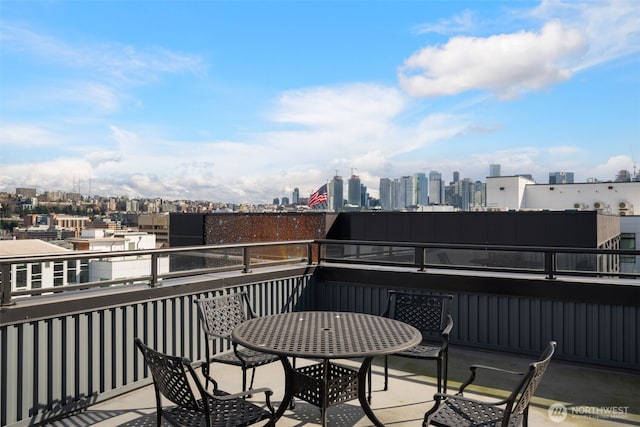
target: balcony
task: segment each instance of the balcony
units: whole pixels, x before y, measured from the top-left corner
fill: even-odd
[[[453,391],[466,377],[466,367],[473,363],[522,367],[552,338],[558,341],[559,349],[535,397],[530,425],[558,425],[548,417],[547,408],[556,401],[567,405],[569,425],[640,424],[640,408],[633,393],[640,389],[640,331],[638,327],[640,292],[636,276],[612,268],[621,257],[639,257],[639,251],[590,250],[586,249],[412,244],[385,242],[318,240],[262,244],[214,246],[135,252],[138,259],[148,259],[148,270],[143,274],[97,281],[77,272],[86,281],[49,288],[9,287],[21,267],[43,262],[88,265],[92,259],[123,258],[123,254],[81,253],[35,257],[0,258],[2,301],[0,312],[0,426],[32,425],[58,419],[54,425],[153,425],[155,408],[150,380],[132,340],[136,335],[163,352],[201,359],[205,353],[193,299],[219,292],[247,291],[258,314],[265,315],[286,311],[317,310],[357,311],[378,314],[384,309],[387,288],[406,288],[454,294],[454,330],[451,337],[450,387]],[[418,425],[435,392],[433,364],[412,363],[392,357],[391,390],[382,392],[381,365],[374,365],[373,410],[388,425]],[[369,425],[356,401],[329,408],[329,425]],[[299,402],[277,425],[319,424],[319,410]],[[276,364],[259,368],[255,386],[268,385],[275,390],[274,402],[282,395],[282,368]],[[216,374],[229,391],[239,390],[240,373],[233,368],[218,367]],[[487,386],[480,392],[498,397],[504,394],[504,385]],[[577,260],[591,259],[587,269],[577,270]],[[471,260],[500,258],[500,265]]]
[[[530,408],[529,425],[555,427],[559,425],[576,425],[588,427],[602,427],[640,424],[640,415],[632,397],[640,387],[640,377],[636,375],[620,376],[620,372],[554,360],[547,371]],[[433,363],[407,363],[399,358],[390,358],[390,390],[383,391],[383,367],[379,364],[374,366],[372,407],[377,416],[385,425],[401,427],[420,426],[425,412],[433,405],[433,395],[436,391]],[[53,423],[52,426],[156,426],[154,388],[147,386],[95,405],[82,412]],[[451,391],[455,391],[468,374],[468,365],[475,363],[506,367],[510,369],[525,369],[531,358],[509,354],[475,350],[458,346],[452,346],[451,353],[449,380]],[[356,401],[351,401],[329,408],[328,417],[329,425],[338,427],[365,426],[372,425]],[[311,426],[321,426],[319,408],[298,400],[295,409],[286,412],[277,424],[282,427]],[[283,371],[279,364],[265,365],[257,370],[255,387],[268,386],[274,390],[273,402],[277,405],[284,394]],[[230,390],[241,390],[240,370],[221,366],[215,371],[222,384]],[[563,403],[569,412],[563,424],[549,418],[548,407],[556,403]],[[505,397],[506,383],[500,383],[496,386],[482,388],[482,394],[496,399]],[[340,360],[341,364],[357,368],[358,364],[348,360]],[[254,402],[263,402],[255,397]],[[612,375],[618,377],[612,381]]]

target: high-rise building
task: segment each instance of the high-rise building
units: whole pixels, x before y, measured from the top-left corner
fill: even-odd
[[[549,172],[549,184],[569,184],[574,183],[574,172]]]
[[[453,181],[454,183],[459,181],[460,179],[460,173],[458,171],[454,171],[453,174]]]
[[[340,212],[344,205],[344,186],[342,177],[336,174],[333,178],[329,183],[329,205],[331,210],[335,212]]]
[[[361,197],[360,206],[368,207],[369,205],[369,196],[367,191],[367,187],[363,184],[361,182],[361,189],[360,193]]]
[[[426,175],[423,173],[417,173],[413,175],[413,188],[414,192],[413,195],[413,199],[411,205],[420,205],[424,206],[428,205],[428,181]]]
[[[356,206],[361,206],[361,182],[359,176],[353,174],[348,181],[348,204]]]
[[[431,205],[439,205],[444,203],[444,186],[441,173],[437,171],[429,171],[429,179],[428,202]]]
[[[299,188],[295,187],[292,194],[292,204],[297,205],[299,204],[300,195]]]
[[[401,209],[406,208],[412,205],[414,196],[413,182],[413,178],[410,176],[402,176],[398,181],[396,196],[396,207]]]
[[[492,177],[497,177],[501,176],[501,168],[500,164],[491,164],[489,168],[489,176]]]
[[[392,181],[388,178],[381,178],[380,181],[379,189],[380,205],[383,210],[393,210],[392,197]]]

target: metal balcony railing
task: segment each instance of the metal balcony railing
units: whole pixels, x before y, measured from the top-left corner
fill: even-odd
[[[640,250],[601,249],[557,247],[519,246],[462,244],[410,243],[377,241],[337,240],[314,240],[319,245],[318,262],[323,262],[404,267],[411,267],[424,271],[429,268],[436,269],[476,270],[494,272],[525,273],[543,275],[547,279],[553,279],[560,276],[603,277],[633,279],[640,279]]]
[[[47,254],[28,256],[0,257],[0,305],[10,305],[16,297],[136,284],[145,284],[151,287],[157,286],[162,280],[229,271],[239,271],[248,272],[253,268],[261,268],[279,265],[305,262],[312,263],[312,241],[308,240],[243,244],[196,246],[164,249],[109,252],[83,251],[75,251],[68,254]]]
[[[302,262],[312,263],[315,255],[318,263],[338,263],[416,268],[421,271],[429,269],[444,269],[535,274],[551,279],[561,276],[604,277],[624,279],[638,279],[640,275],[640,250],[596,249],[555,247],[482,245],[419,243],[320,239],[244,244],[196,246],[166,249],[108,252],[83,251],[66,254],[46,254],[24,257],[0,257],[0,305],[9,305],[17,297],[104,287],[143,284],[154,287],[163,280],[229,271],[249,272],[253,268],[258,268]]]

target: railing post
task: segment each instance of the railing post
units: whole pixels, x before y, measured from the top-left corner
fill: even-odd
[[[317,264],[320,264],[321,260],[322,252],[322,243],[320,242],[318,242],[318,249]]]
[[[313,261],[313,242],[308,242],[307,245],[307,253],[308,265],[312,265]]]
[[[151,281],[150,286],[155,288],[158,284],[158,270],[159,272],[158,263],[158,255],[154,252],[151,256]]]
[[[243,265],[244,263],[243,273],[247,273],[251,272],[250,269],[250,248],[248,247],[243,247]]]
[[[12,305],[11,292],[11,264],[1,264],[0,267],[1,280],[0,283],[0,305],[3,306]]]
[[[555,279],[554,272],[555,274],[555,252],[548,251],[544,253],[545,255],[545,264],[544,264],[546,275],[546,279],[550,279],[551,280]]]
[[[416,248],[415,251],[417,259],[419,266],[420,266],[419,271],[425,271],[425,252],[426,248]]]

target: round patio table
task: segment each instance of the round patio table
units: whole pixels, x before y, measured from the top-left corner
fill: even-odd
[[[422,336],[417,329],[403,322],[379,316],[361,313],[341,312],[310,311],[277,314],[255,318],[242,323],[233,330],[232,337],[236,342],[248,348],[280,356],[285,372],[285,394],[276,414],[276,420],[280,418],[295,396],[321,408],[322,426],[327,425],[327,408],[331,405],[358,398],[365,413],[375,426],[383,426],[372,411],[366,396],[366,379],[373,357],[390,354],[411,348],[421,342]],[[349,358],[365,358],[357,370],[329,362],[333,359],[344,359]],[[317,359],[323,362],[297,368],[293,368],[287,357]]]

